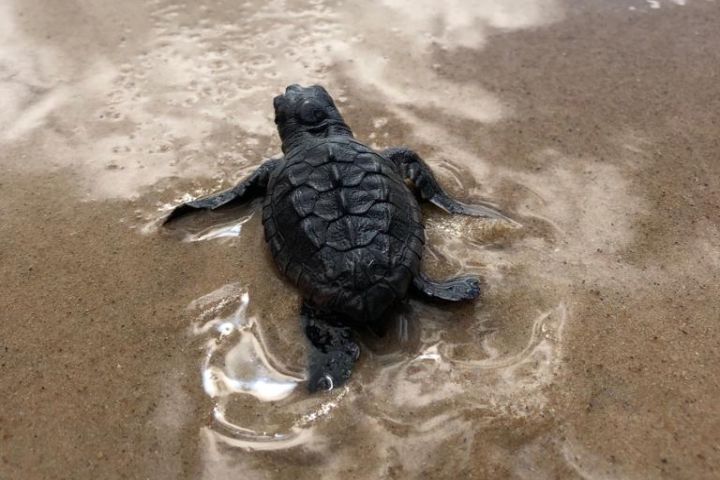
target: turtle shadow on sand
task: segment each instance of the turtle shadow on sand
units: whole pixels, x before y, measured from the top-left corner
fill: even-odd
[[[265,237],[276,265],[286,278],[301,291],[304,300],[300,314],[304,331],[311,344],[309,363],[309,391],[328,390],[346,383],[361,351],[353,338],[352,328],[381,325],[391,308],[406,299],[411,290],[423,297],[443,302],[471,301],[480,295],[480,280],[473,276],[462,276],[435,282],[420,271],[425,236],[419,201],[428,201],[449,213],[513,221],[487,205],[467,205],[453,199],[445,193],[424,161],[414,152],[405,148],[390,148],[378,153],[356,140],[327,91],[321,86],[304,87],[292,85],[274,99],[275,119],[282,142],[283,157],[266,161],[253,173],[233,188],[179,205],[165,218],[165,224],[197,210],[214,210],[264,197],[262,215]]]

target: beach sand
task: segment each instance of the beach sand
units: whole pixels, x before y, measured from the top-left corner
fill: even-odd
[[[7,479],[312,479],[501,478],[524,479],[711,479],[720,476],[720,102],[720,3],[706,0],[583,2],[553,0],[281,1],[146,2],[2,0],[0,16],[0,478]],[[273,122],[272,99],[289,83],[321,83],[330,90],[358,139],[376,148],[407,144],[427,159],[446,188],[465,202],[484,199],[497,205],[523,226],[452,216],[424,206],[427,240],[424,268],[438,278],[462,272],[483,275],[485,292],[477,303],[447,306],[412,299],[390,318],[385,336],[360,331],[363,354],[348,385],[326,394],[308,395],[303,382],[306,348],[298,320],[300,297],[276,272],[263,239],[257,203],[220,213],[193,217],[168,230],[158,226],[168,209],[182,200],[230,186],[280,150]]]

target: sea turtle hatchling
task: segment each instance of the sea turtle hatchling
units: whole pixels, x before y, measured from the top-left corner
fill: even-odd
[[[198,209],[213,210],[231,203],[244,202],[263,195],[262,220],[266,239],[277,267],[302,293],[304,300],[301,312],[302,326],[311,344],[309,363],[309,391],[328,390],[346,383],[360,350],[351,335],[351,327],[379,322],[390,307],[405,298],[411,288],[426,297],[450,301],[473,300],[480,294],[479,280],[473,276],[463,276],[444,281],[433,281],[421,272],[421,260],[425,238],[418,198],[432,203],[447,212],[481,217],[507,219],[488,206],[464,204],[449,197],[440,186],[429,168],[417,154],[407,148],[390,148],[379,153],[357,141],[326,90],[320,86],[303,87],[292,85],[274,99],[275,120],[282,143],[283,158],[267,160],[253,173],[233,188],[179,205],[166,218],[165,223]]]

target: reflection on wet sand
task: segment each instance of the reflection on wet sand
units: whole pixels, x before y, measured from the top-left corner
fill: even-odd
[[[482,340],[478,358],[457,354],[465,345],[443,341],[443,332],[448,326],[441,321],[422,321],[437,316],[419,306],[420,312],[410,320],[421,324],[416,327],[420,332],[419,344],[404,354],[382,354],[378,374],[363,389],[363,403],[374,396],[382,411],[355,412],[373,418],[391,419],[399,415],[396,423],[413,411],[413,423],[427,416],[426,422],[435,422],[439,411],[448,409],[442,404],[451,401],[454,409],[464,404],[466,409],[484,411],[484,415],[512,415],[527,416],[541,412],[546,402],[542,389],[551,382],[557,369],[560,341],[567,313],[563,304],[534,318],[528,344],[520,352],[504,355],[493,345],[490,335]],[[347,408],[358,401],[346,386],[329,403],[324,396],[318,396],[311,403],[304,391],[289,398],[302,378],[279,372],[269,357],[272,347],[265,344],[257,329],[257,318],[247,318],[249,295],[237,284],[229,284],[192,302],[189,309],[197,312],[197,321],[192,330],[195,335],[207,336],[202,372],[204,390],[213,400],[213,428],[226,444],[251,450],[276,450],[301,446],[310,440],[308,427],[341,403]],[[247,402],[237,419],[227,417],[228,402],[241,401],[246,394],[258,400],[255,409],[248,409]],[[277,402],[285,399],[278,419],[265,410],[263,402]],[[291,424],[273,432],[289,412],[296,412]],[[399,329],[397,341],[400,345],[408,341],[407,333]],[[435,442],[425,441],[426,449]],[[252,428],[248,428],[247,421],[253,421]]]
[[[6,245],[0,264],[0,310],[7,314],[0,326],[0,478],[51,478],[64,471],[76,478],[452,478],[715,478],[720,467],[717,396],[720,244],[717,152],[718,90],[714,68],[718,63],[717,1],[564,2],[557,0],[416,1],[380,0],[350,3],[331,0],[178,3],[168,0],[129,3],[6,1],[0,2],[0,161],[3,170],[0,236]],[[305,393],[305,346],[297,317],[298,295],[278,277],[265,248],[256,204],[190,219],[171,231],[158,227],[171,205],[233,184],[280,150],[272,117],[272,96],[292,82],[326,84],[360,139],[377,148],[406,143],[419,151],[457,198],[494,203],[522,225],[449,216],[429,207],[424,212],[428,238],[423,267],[437,278],[469,271],[485,278],[481,302],[451,306],[411,300],[391,315],[385,332],[360,332],[363,354],[349,385],[324,396]]]

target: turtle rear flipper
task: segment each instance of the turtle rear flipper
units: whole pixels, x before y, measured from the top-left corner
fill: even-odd
[[[489,205],[481,204],[469,205],[454,199],[445,192],[435,178],[431,170],[418,154],[407,148],[390,148],[383,151],[381,155],[396,164],[404,178],[412,182],[418,195],[422,199],[430,202],[449,213],[485,218],[504,220],[516,224],[516,222]]]
[[[479,296],[481,292],[479,279],[475,276],[470,275],[457,277],[445,281],[439,282],[430,280],[425,274],[421,273],[413,278],[413,287],[426,297],[454,302],[459,301],[473,300]]]
[[[170,214],[164,219],[163,224],[167,224],[181,217],[199,210],[214,210],[220,207],[235,203],[248,201],[264,193],[271,173],[280,164],[283,159],[273,159],[265,162],[249,176],[232,188],[194,200],[182,204],[174,208]]]
[[[308,391],[313,392],[320,390],[331,390],[342,385],[349,379],[353,367],[359,356],[359,346],[353,341],[350,327],[334,325],[320,317],[315,310],[304,304],[301,311],[301,318],[304,332],[310,341]]]

